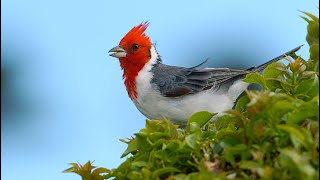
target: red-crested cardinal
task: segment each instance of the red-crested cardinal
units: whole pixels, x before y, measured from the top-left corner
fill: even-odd
[[[225,111],[231,109],[239,96],[248,86],[249,84],[242,81],[246,74],[256,72],[260,72],[270,64],[277,61],[290,54],[300,49],[300,46],[259,66],[244,70],[224,68],[209,68],[197,69],[200,65],[190,68],[171,66],[163,64],[161,59],[150,39],[145,33],[149,23],[147,22],[134,27],[123,37],[118,46],[112,48],[109,52],[112,57],[119,58],[120,65],[123,70],[124,83],[129,96],[140,112],[150,119],[161,119],[166,118],[175,123],[184,126],[189,117],[196,112],[201,111],[207,111],[221,114]]]

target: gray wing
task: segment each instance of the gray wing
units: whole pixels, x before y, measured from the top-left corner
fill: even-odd
[[[189,94],[194,94],[203,91],[203,90],[220,88],[221,86],[228,87],[236,80],[240,79],[246,74],[250,72],[250,70],[239,70],[224,68],[211,68],[199,70],[195,68],[187,68],[171,66],[166,65],[158,63],[151,70],[154,74],[153,78],[150,82],[158,88],[161,94],[168,97],[177,97]]]
[[[151,82],[155,85],[164,96],[173,97],[177,97],[182,96],[188,94],[193,94],[209,89],[213,89],[222,88],[227,90],[233,83],[233,82],[242,78],[249,73],[262,71],[264,69],[270,64],[279,60],[287,56],[292,54],[300,49],[302,45],[301,45],[261,65],[257,67],[252,67],[248,69],[244,70],[231,69],[225,68],[210,68],[199,70],[195,68],[199,67],[199,66],[206,62],[206,61],[197,66],[191,68],[187,68],[171,66],[166,65],[159,63],[154,66],[151,70],[154,74],[153,78]]]

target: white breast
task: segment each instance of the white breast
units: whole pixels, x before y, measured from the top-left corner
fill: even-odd
[[[158,54],[153,46],[150,51],[151,53],[151,59],[144,67],[139,73],[136,79],[136,84],[138,97],[134,102],[139,111],[143,114],[150,119],[162,119],[166,118],[177,124],[185,124],[189,117],[196,112],[201,111],[208,111],[214,113],[221,113],[232,108],[237,97],[247,88],[248,84],[240,80],[235,82],[230,88],[228,92],[221,92],[215,91],[210,89],[199,93],[172,98],[173,97],[165,97],[161,95],[159,91],[155,90],[150,83],[153,75],[150,71],[153,64],[157,63]]]

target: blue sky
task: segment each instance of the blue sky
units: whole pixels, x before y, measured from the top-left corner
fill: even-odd
[[[44,179],[51,180],[80,180],[79,176],[72,174],[62,174],[62,170],[68,168],[67,162],[77,162],[84,163],[88,160],[95,160],[94,165],[115,169],[124,159],[119,159],[126,146],[117,139],[126,138],[144,127],[145,118],[135,107],[128,97],[123,84],[121,71],[118,60],[108,56],[108,50],[117,45],[126,32],[143,21],[150,20],[150,25],[147,32],[153,42],[157,43],[157,49],[166,64],[181,66],[194,66],[209,57],[210,61],[206,66],[244,68],[260,64],[301,44],[306,44],[298,54],[308,57],[308,47],[305,40],[306,22],[298,16],[302,15],[298,10],[306,11],[317,14],[318,1],[282,0],[256,1],[252,0],[238,1],[234,0],[218,1],[173,1],[169,2],[133,1],[128,2],[106,1],[78,1],[2,0],[1,5],[1,69],[7,72],[4,97],[5,106],[1,116],[1,178],[5,180],[23,179],[30,180]]]

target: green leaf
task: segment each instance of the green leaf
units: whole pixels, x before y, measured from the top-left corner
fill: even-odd
[[[177,130],[179,126],[178,125],[174,125],[173,123],[166,119],[165,122],[166,128],[165,132],[167,132],[171,138],[175,139],[178,138],[178,132]]]
[[[248,103],[250,102],[250,100],[247,95],[240,97],[237,102],[235,108],[237,110],[241,112],[244,112]]]
[[[187,125],[189,125],[193,122],[197,123],[200,126],[198,127],[202,127],[205,124],[210,121],[213,116],[217,114],[218,113],[211,113],[207,111],[200,111],[202,112],[198,112],[192,115],[189,119],[187,123]]]
[[[296,110],[294,111],[293,111],[289,113],[288,112],[287,122],[292,123],[299,124],[304,120],[307,118],[312,117],[314,117],[315,116],[313,112],[311,112],[308,110],[302,111],[304,110]]]
[[[245,158],[240,160],[246,160],[245,155],[248,155],[247,146],[244,144],[237,144],[233,146],[231,146],[229,147],[224,149],[223,154],[223,156],[226,160],[232,164],[234,164],[236,161],[236,157],[239,156],[243,157]]]
[[[266,81],[266,84],[269,89],[273,91],[274,91],[279,88],[281,88],[280,82],[273,79],[277,79],[282,80],[282,76],[284,73],[288,73],[287,70],[286,66],[283,63],[277,62],[270,64],[264,71],[263,75]]]
[[[146,120],[146,128],[144,130],[147,132],[162,132],[164,130],[162,126],[160,125],[164,123],[163,122],[162,120]]]
[[[63,173],[68,173],[72,172],[73,173],[77,173],[78,169],[75,167],[71,167],[63,171]]]
[[[164,145],[162,149],[164,150],[165,149],[169,149],[167,150],[173,151],[177,150],[180,146],[182,144],[181,141],[177,140],[173,140],[166,145]]]
[[[94,169],[95,170],[91,173],[94,174],[99,175],[103,173],[110,173],[110,170],[105,168],[100,168],[102,167],[98,168]]]
[[[311,99],[319,94],[319,83],[318,76],[316,75],[314,75],[314,78],[305,79],[300,82],[296,88],[295,94],[303,94],[309,96]]]
[[[226,137],[233,137],[231,138],[235,139],[240,142],[244,141],[244,137],[243,130],[241,129],[237,129],[237,128],[234,123],[229,123],[227,127],[221,129],[221,130],[217,132],[216,139],[220,141],[221,141]],[[227,141],[226,143],[228,143]]]
[[[257,162],[251,161],[244,161],[240,162],[239,166],[241,169],[245,169],[254,170],[254,172],[257,168],[261,168],[259,164]]]
[[[246,79],[243,79],[244,82],[257,84],[261,86],[264,89],[268,89],[267,84],[266,86],[266,82],[264,78],[260,73],[256,72],[255,73],[247,74],[245,78]]]
[[[221,130],[223,128],[228,126],[228,124],[230,124],[234,122],[239,122],[240,125],[242,125],[242,120],[236,117],[234,117],[228,114],[221,116],[214,122],[214,126],[218,129],[216,130]]]
[[[310,47],[309,51],[310,53],[310,59],[314,60],[319,61],[319,44],[312,44]]]
[[[200,133],[201,132],[201,128],[200,128],[199,124],[195,123],[197,122],[194,122],[190,123],[187,127],[186,132],[189,133]]]
[[[175,175],[173,179],[174,180],[190,180],[188,179],[186,174],[177,174],[179,175]]]
[[[187,145],[193,149],[196,149],[198,147],[198,143],[199,135],[195,133],[188,135],[185,137],[185,142],[186,140]]]
[[[143,167],[144,167],[148,166],[148,162],[142,161],[134,161],[136,162],[132,162],[132,166]]]
[[[319,111],[318,102],[319,100],[318,95],[308,102],[304,102],[297,108],[289,113],[288,112],[287,121],[289,123],[300,124],[301,122],[307,118],[311,118],[313,117],[319,119]]]
[[[307,27],[308,33],[306,39],[309,45],[318,44],[319,44],[319,23],[313,22],[314,21],[309,21],[308,29]]]
[[[239,142],[237,139],[236,139],[232,137],[228,136],[227,136],[221,140],[220,145],[222,148],[228,148],[233,146],[240,143]]]
[[[291,170],[292,176],[298,179],[316,179],[318,173],[319,173],[308,161],[304,156],[299,153],[289,149],[284,149],[280,150],[280,162],[282,165],[282,166],[286,167]]]
[[[137,143],[136,139],[132,139],[129,143],[127,148],[123,154],[122,153],[121,158],[125,157],[126,156],[130,153],[135,152],[137,149]]]
[[[163,167],[165,168],[161,168],[156,170],[152,173],[152,179],[156,179],[160,177],[162,175],[167,174],[171,174],[175,173],[180,172],[180,170],[173,167]]]
[[[94,166],[92,166],[92,162],[88,161],[87,163],[83,165],[82,169],[85,171],[92,172],[90,171],[96,167]]]
[[[299,126],[297,126],[286,124],[280,124],[282,125],[277,125],[277,128],[284,131],[288,132],[291,138],[292,143],[297,147],[300,147],[298,146],[303,145],[305,148],[309,148],[309,144],[307,144],[304,134],[299,130]]]
[[[319,23],[319,18],[310,13],[304,11],[300,11],[303,13],[308,16],[314,21],[318,23]]]
[[[69,163],[73,166],[72,167],[65,170],[64,173],[68,173],[70,172],[75,173],[81,176],[83,180],[102,180],[105,178],[99,174],[106,173],[110,173],[111,171],[105,168],[97,168],[94,166],[92,166],[92,162],[90,161],[87,162],[87,163],[82,166],[81,164],[73,163]]]
[[[312,78],[312,76],[317,75],[317,72],[313,71],[304,71],[303,70],[301,79],[310,78]]]
[[[276,78],[283,74],[283,73],[287,71],[287,70],[286,66],[282,63],[278,62],[275,62],[271,64],[266,67],[263,73],[263,77],[266,78]]]

